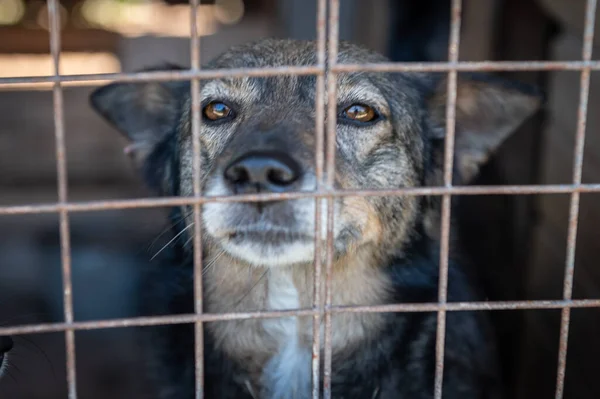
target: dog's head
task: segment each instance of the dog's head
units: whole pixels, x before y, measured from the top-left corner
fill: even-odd
[[[315,150],[316,76],[283,76],[231,78],[203,80],[200,86],[201,111],[203,119],[200,131],[203,193],[208,197],[253,193],[276,193],[314,190],[317,182],[315,171]],[[335,186],[340,189],[384,189],[439,184],[445,132],[446,74],[372,73],[341,73],[337,78],[337,116],[337,124]],[[128,149],[144,172],[147,182],[164,195],[193,195],[193,149],[191,123],[190,85],[186,82],[112,84],[98,89],[92,96],[92,106],[132,142]],[[203,206],[204,237],[237,259],[256,266],[278,266],[311,262],[314,255],[315,199],[297,199],[257,203],[208,203]],[[459,74],[456,115],[456,174],[466,183],[476,174],[478,168],[503,141],[514,130],[540,106],[540,97],[526,88],[488,77]],[[334,201],[334,243],[337,257],[370,245],[381,255],[397,252],[426,219],[428,202],[412,196],[339,198]],[[316,65],[315,43],[280,40],[266,40],[231,49],[208,65],[206,69]],[[386,62],[384,57],[343,42],[339,50],[339,63]],[[326,227],[324,213],[322,234]]]

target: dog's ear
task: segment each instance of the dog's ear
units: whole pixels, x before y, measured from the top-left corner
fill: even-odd
[[[457,82],[456,118],[455,141],[455,166],[461,183],[468,183],[476,176],[480,168],[505,140],[512,133],[539,108],[542,102],[542,95],[533,88],[526,85],[482,74],[459,74]],[[446,125],[447,77],[435,80],[433,93],[428,100],[429,113],[434,126],[433,130],[434,139],[444,139]]]
[[[130,144],[125,148],[125,153],[132,157],[137,167],[141,168],[148,157],[159,143],[176,128],[178,121],[182,99],[185,93],[186,82],[165,82],[114,83],[103,86],[95,90],[90,97],[91,106],[96,111],[127,138]],[[144,70],[179,70],[184,68],[173,65]]]

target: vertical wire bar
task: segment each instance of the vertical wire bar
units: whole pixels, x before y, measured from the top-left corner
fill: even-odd
[[[330,0],[329,7],[328,55],[326,69],[327,95],[326,170],[326,185],[329,190],[334,186],[337,116],[337,74],[332,70],[337,62],[339,39],[339,12],[340,4],[339,0]],[[332,316],[330,311],[332,299],[333,240],[333,227],[334,222],[333,207],[334,201],[332,196],[327,196],[327,203],[326,277],[325,292],[325,303],[324,356],[324,366],[323,387],[324,399],[331,399],[332,358]]]
[[[575,140],[573,172],[573,185],[581,184],[587,120],[587,113],[591,70],[588,66],[581,70],[580,85],[580,93],[578,113],[578,122]],[[578,224],[580,192],[572,192],[570,202],[568,235],[567,244],[568,245],[563,288],[563,300],[572,300],[575,263],[575,256]],[[555,398],[562,399],[564,394],[564,387],[567,359],[570,317],[570,307],[562,307],[558,362],[557,371],[557,378]],[[584,42],[582,48],[582,60],[590,61],[592,57],[595,20],[597,5],[597,0],[588,0],[586,7],[584,35]]]
[[[68,178],[66,158],[63,94],[60,79],[56,79],[53,86],[53,109],[56,155],[58,195],[58,203],[65,204],[68,200]],[[59,213],[61,260],[63,287],[63,301],[65,322],[68,324],[74,322],[73,310],[71,264],[70,231],[68,211],[63,209]],[[54,70],[54,76],[58,78],[60,74],[60,57],[61,43],[60,6],[59,0],[49,0],[48,5],[50,36],[50,47]],[[75,356],[75,335],[73,329],[65,329],[65,334],[67,381],[69,399],[77,399]]]
[[[444,156],[444,187],[452,187],[452,181],[455,137],[457,88],[457,72],[455,68],[448,71],[446,114],[446,130]],[[440,267],[438,300],[440,304],[446,304],[447,300],[450,228],[451,220],[451,195],[447,194],[443,196],[441,222]],[[434,394],[435,399],[441,399],[443,386],[446,319],[446,311],[439,309],[437,316],[436,348]],[[454,65],[458,62],[459,52],[462,5],[462,0],[452,0],[452,14],[450,38],[448,54],[449,62]]]
[[[50,47],[54,70],[54,74],[57,78],[53,86],[53,109],[56,155],[58,198],[59,204],[66,204],[68,200],[68,178],[66,158],[63,94],[59,77],[60,73],[61,30],[60,19],[60,5],[59,0],[49,0],[48,9],[50,33]],[[68,210],[62,209],[59,213],[61,260],[63,287],[63,302],[65,323],[69,324],[74,322],[73,310],[71,264],[70,233]],[[65,329],[65,334],[67,381],[69,399],[77,399],[75,356],[75,335],[73,329]]]
[[[200,120],[199,78],[191,79],[191,103],[193,154],[193,189],[195,198],[199,198],[201,194],[201,171]],[[203,252],[202,243],[202,231],[201,204],[195,203],[193,207],[194,224],[193,233],[194,254],[193,258],[194,270],[194,305],[195,313],[200,315],[203,311],[202,256]],[[201,321],[196,321],[195,326],[195,398],[200,399],[204,398],[204,342],[203,325]],[[190,20],[191,28],[190,50],[191,58],[191,69],[195,72],[200,69],[200,40],[197,27],[197,16],[200,0],[190,0],[191,10],[191,16]]]
[[[317,19],[317,65],[324,71],[316,77],[315,129],[316,133],[315,156],[315,165],[317,185],[319,191],[323,184],[324,146],[325,102],[325,78],[324,73],[326,57],[326,22],[327,0],[318,0]],[[321,209],[322,199],[315,197],[315,248],[313,294],[313,308],[321,310],[323,306],[321,298],[322,252],[322,231]],[[320,395],[320,346],[321,312],[317,312],[313,317],[312,369],[312,399],[319,399]]]

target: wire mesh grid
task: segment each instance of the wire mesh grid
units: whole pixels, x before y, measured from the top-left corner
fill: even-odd
[[[459,52],[462,0],[452,0],[451,27],[447,62],[415,63],[337,64],[339,16],[340,0],[318,0],[317,17],[317,65],[300,67],[251,68],[200,70],[200,47],[196,10],[201,0],[191,0],[191,66],[190,70],[61,76],[59,68],[61,46],[59,0],[48,0],[51,53],[54,67],[53,76],[0,78],[0,85],[52,82],[58,201],[52,204],[8,206],[0,207],[0,215],[55,213],[59,214],[64,313],[64,322],[17,326],[0,328],[0,335],[57,332],[65,332],[68,399],[77,399],[74,332],[80,330],[190,323],[196,326],[195,342],[196,398],[203,398],[203,322],[246,319],[306,316],[313,318],[312,369],[313,384],[312,395],[315,399],[320,397],[321,367],[323,363],[322,390],[324,398],[331,398],[332,354],[332,315],[351,312],[437,312],[436,357],[434,395],[436,399],[442,398],[446,312],[531,309],[562,309],[555,398],[561,399],[563,395],[569,332],[570,312],[572,308],[600,307],[600,299],[572,300],[572,294],[580,194],[600,191],[600,184],[582,184],[582,169],[591,71],[600,69],[600,61],[592,61],[592,48],[597,0],[587,0],[581,61],[458,62]],[[62,87],[74,82],[129,81],[164,81],[168,80],[191,80],[192,131],[194,144],[194,196],[189,198],[167,198],[80,202],[68,202],[63,96]],[[552,70],[580,71],[581,79],[572,176],[572,184],[504,186],[452,186],[452,178],[457,84],[457,72],[462,71],[548,71]],[[233,197],[202,197],[200,183],[200,113],[199,84],[201,79],[250,76],[265,77],[279,75],[313,75],[317,77],[316,117],[316,171],[318,182],[315,192],[241,195]],[[171,206],[192,205],[194,210],[194,296],[195,314],[133,318],[79,322],[74,320],[72,291],[69,214],[73,212]],[[394,72],[448,72],[448,94],[446,108],[447,130],[444,158],[444,186],[378,190],[334,190],[332,172],[334,165],[336,124],[336,74],[355,71]],[[252,202],[293,199],[312,198],[317,202],[326,201],[327,238],[323,244],[319,234],[315,234],[315,254],[326,251],[324,266],[317,255],[314,261],[314,299],[312,308],[286,310],[208,314],[202,312],[202,270],[201,205],[208,202]],[[570,193],[568,240],[562,300],[475,302],[447,302],[451,196],[456,195],[525,195]],[[333,199],[342,196],[394,196],[442,196],[442,205],[439,298],[437,303],[400,304],[368,306],[334,306],[331,302],[333,229]],[[321,229],[321,206],[315,206],[315,230]],[[324,342],[320,343],[320,326],[323,319],[325,327]],[[324,299],[321,294],[323,279],[325,284]],[[325,121],[326,110],[332,116]]]

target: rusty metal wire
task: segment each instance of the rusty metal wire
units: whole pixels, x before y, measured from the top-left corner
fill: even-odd
[[[139,208],[166,207],[209,203],[214,202],[262,202],[308,198],[384,196],[439,196],[447,194],[452,195],[520,195],[582,193],[600,193],[600,184],[565,184],[561,185],[474,186],[428,187],[370,190],[334,190],[324,189],[312,191],[300,192],[238,195],[234,197],[222,196],[215,196],[195,198],[191,197],[174,197],[78,202],[37,205],[28,205],[6,206],[0,207],[0,215],[9,215],[54,213],[62,211],[75,212],[81,212]]]
[[[335,159],[337,116],[337,74],[333,69],[337,64],[339,33],[339,12],[340,4],[339,0],[329,0],[329,21],[327,42],[328,46],[328,52],[326,76],[327,84],[327,123],[326,170],[325,186],[329,188],[333,187],[335,172]],[[326,197],[327,219],[326,249],[325,256],[326,260],[325,307],[324,351],[323,394],[324,399],[331,399],[332,355],[332,314],[328,310],[332,304],[333,251],[334,206],[333,197]],[[316,236],[321,232],[315,231]]]
[[[58,204],[66,204],[68,200],[68,184],[64,117],[63,94],[60,80],[55,80],[53,87],[53,108],[56,155],[58,198]],[[65,323],[69,324],[74,322],[73,307],[71,266],[70,231],[68,210],[59,210],[60,243],[63,287],[63,302]],[[59,66],[61,45],[60,26],[59,0],[50,0],[47,5],[50,18],[50,47],[55,77],[60,77],[60,70]],[[66,359],[68,394],[69,399],[77,399],[76,380],[75,351],[75,337],[73,329],[65,328]]]
[[[443,175],[445,187],[451,188],[453,167],[456,118],[457,84],[457,70],[448,71],[447,85],[446,128],[444,154],[444,168]],[[444,194],[442,198],[441,231],[440,256],[439,260],[440,264],[438,295],[439,304],[445,304],[447,300],[448,280],[451,203],[451,194]],[[435,373],[434,386],[434,399],[442,399],[445,345],[446,313],[444,309],[439,309],[437,317]],[[462,0],[452,0],[451,11],[451,18],[450,39],[448,51],[448,58],[451,63],[457,63],[459,55],[460,33],[462,9]]]
[[[320,310],[313,315],[312,369],[312,399],[319,399],[320,389],[321,333],[321,320],[323,312],[323,306],[321,292],[322,263],[320,254],[322,253],[322,238],[320,234],[315,234],[314,248],[315,248],[313,292],[313,308]],[[325,87],[326,83],[324,74],[317,75],[316,90],[315,129],[316,134],[315,151],[315,166],[317,185],[317,190],[323,189],[324,184],[323,180],[324,162],[324,143],[325,133],[324,129],[325,119]],[[326,67],[326,48],[327,0],[318,0],[317,19],[317,65],[324,72]],[[321,231],[322,227],[322,199],[315,197],[315,231]]]
[[[65,332],[67,378],[69,399],[76,399],[75,331],[96,329],[190,323],[195,325],[195,347],[196,399],[204,398],[203,322],[304,316],[313,318],[312,369],[312,398],[320,398],[321,360],[323,365],[323,396],[331,398],[332,356],[332,315],[353,312],[437,312],[436,352],[434,393],[436,399],[442,398],[446,312],[530,309],[562,309],[556,393],[556,399],[563,398],[570,315],[571,308],[600,308],[600,300],[572,300],[580,193],[600,193],[600,184],[582,184],[582,171],[590,77],[592,71],[600,70],[600,61],[592,61],[592,47],[597,0],[587,0],[582,59],[577,61],[545,61],[459,62],[459,50],[462,0],[453,0],[448,62],[422,63],[337,64],[340,0],[318,0],[317,23],[317,65],[267,68],[249,68],[206,70],[200,68],[200,41],[197,28],[197,12],[191,12],[191,69],[182,71],[161,71],[106,74],[60,75],[59,65],[61,41],[60,37],[59,0],[49,0],[50,45],[54,68],[53,76],[0,78],[0,88],[29,84],[52,83],[53,93],[58,199],[56,203],[9,206],[0,207],[0,215],[13,215],[55,213],[59,214],[64,313],[64,322],[17,326],[0,328],[0,335],[57,332]],[[191,81],[192,130],[194,157],[194,196],[186,197],[80,202],[68,202],[63,96],[62,87],[80,82],[131,82],[187,80]],[[558,185],[496,186],[452,186],[452,172],[454,147],[457,73],[461,71],[556,71],[581,71],[581,82],[572,184]],[[202,79],[251,76],[261,77],[281,75],[313,75],[317,76],[316,126],[316,160],[317,188],[312,192],[243,195],[232,197],[203,197],[201,192],[200,113],[199,85]],[[193,206],[194,213],[194,314],[75,322],[73,315],[69,214],[75,212],[138,208],[182,206]],[[440,187],[425,187],[388,190],[334,190],[336,116],[336,74],[356,71],[387,72],[448,72],[446,115],[447,119],[444,159],[444,185]],[[567,193],[571,195],[567,255],[562,301],[447,302],[451,198],[455,195],[524,195]],[[201,206],[209,202],[253,202],[293,199],[315,198],[315,230],[314,293],[312,308],[287,310],[213,314],[203,312],[202,291],[202,269]],[[442,196],[442,206],[439,296],[438,303],[400,304],[374,306],[337,306],[332,304],[333,199],[344,196]],[[327,237],[325,249],[321,235],[323,202],[326,206]],[[322,261],[319,254],[326,250],[324,277]],[[191,7],[196,10],[201,0],[191,0]],[[325,337],[321,345],[322,326]]]
[[[0,335],[11,335],[61,332],[70,329],[74,331],[145,326],[152,326],[174,324],[189,324],[198,321],[206,322],[239,320],[244,319],[263,319],[302,316],[313,316],[321,311],[320,309],[305,308],[301,309],[269,311],[222,313],[214,314],[209,313],[165,316],[142,317],[66,323],[49,323],[25,325],[0,328]],[[451,311],[485,311],[576,308],[600,308],[600,299],[588,299],[584,300],[569,300],[506,301],[488,302],[452,302],[444,304],[434,303],[416,303],[404,304],[348,306],[332,306],[326,310],[334,314],[352,313],[429,312],[436,312],[440,310]]]
[[[200,126],[201,122],[200,113],[200,80],[194,77],[191,81],[191,93],[193,156],[193,193],[195,198],[199,198],[201,194],[201,163]],[[203,270],[202,256],[203,252],[202,245],[202,216],[200,203],[193,203],[193,243],[194,253],[193,257],[194,273],[194,307],[196,315],[201,315],[203,311],[203,286],[202,282]],[[202,399],[204,395],[204,345],[203,324],[199,319],[195,324],[195,399]],[[197,12],[200,0],[189,0],[192,8],[190,24],[191,28],[190,52],[191,58],[191,71],[197,73],[200,69],[200,40],[198,32]]]
[[[587,119],[588,102],[591,70],[585,67],[581,72],[577,129],[575,139],[573,171],[573,184],[581,183]],[[569,222],[567,244],[567,254],[563,290],[563,298],[569,301],[572,297],[575,267],[575,256],[579,211],[580,193],[573,192],[570,199]],[[570,308],[562,308],[556,388],[555,399],[562,399],[564,394],[564,385],[567,361],[567,356],[570,316]],[[589,61],[592,57],[595,21],[597,5],[597,0],[587,0],[582,53],[582,61]]]
[[[324,74],[324,70],[318,66],[291,66],[260,68],[236,68],[228,69],[168,71],[152,71],[128,73],[90,74],[51,76],[8,77],[0,78],[0,86],[39,83],[54,83],[58,81],[64,84],[86,82],[94,82],[98,84],[104,82],[176,81],[196,79],[206,79],[249,76],[256,77],[262,77],[288,75],[317,75]],[[481,72],[510,71],[580,71],[585,69],[600,70],[600,59],[590,61],[504,61],[452,62],[380,63],[350,64],[338,64],[329,70],[337,73],[365,71],[378,72],[447,72],[451,70]]]

